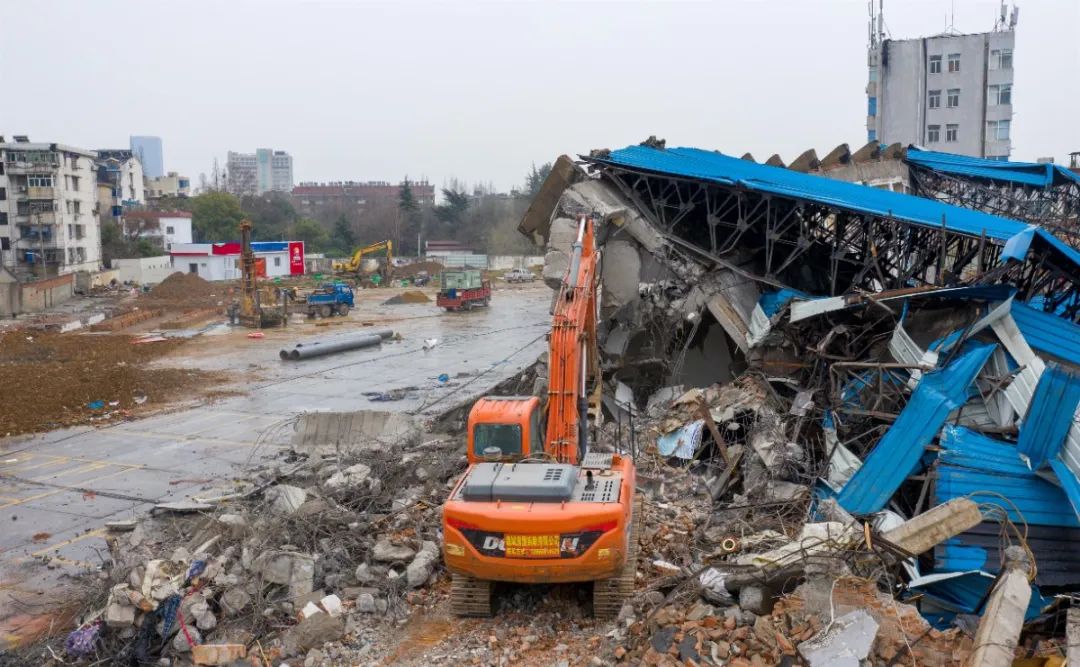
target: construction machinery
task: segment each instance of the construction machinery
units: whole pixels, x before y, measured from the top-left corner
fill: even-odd
[[[346,261],[333,263],[332,268],[335,273],[345,273],[359,275],[363,273],[363,261],[365,255],[370,255],[381,250],[385,250],[385,264],[380,272],[381,278],[380,283],[388,283],[392,276],[393,262],[393,241],[385,240],[356,249],[350,259]]]
[[[261,328],[287,325],[287,308],[283,300],[271,291],[259,288],[257,284],[257,271],[256,258],[251,246],[252,224],[250,220],[245,219],[240,222],[241,242],[241,255],[240,259],[241,279],[240,299],[230,307],[230,318],[249,328]]]
[[[549,357],[549,385],[546,406],[536,397],[485,397],[475,402],[468,419],[468,469],[455,486],[443,508],[444,562],[453,576],[452,605],[455,614],[469,616],[491,615],[493,582],[542,583],[592,582],[592,601],[594,616],[614,617],[633,590],[642,509],[635,495],[635,469],[632,457],[625,453],[589,452],[589,406],[598,407],[600,378],[596,344],[598,260],[592,219],[581,218],[569,268],[554,305]]]
[[[347,316],[351,309],[355,305],[353,288],[345,283],[325,283],[312,290],[303,291],[292,288],[283,291],[288,303],[288,312],[293,313],[302,313],[311,318],[317,317],[328,318],[334,315]]]
[[[436,298],[436,306],[444,308],[448,311],[471,310],[475,307],[485,307],[489,305],[491,296],[491,287],[490,282],[483,279],[482,273],[478,270],[463,270],[459,271],[444,271],[440,276],[440,289]]]

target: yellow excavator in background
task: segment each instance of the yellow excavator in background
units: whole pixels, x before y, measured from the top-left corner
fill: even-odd
[[[383,283],[387,283],[391,277],[393,265],[393,242],[389,239],[356,249],[350,260],[332,263],[332,268],[335,273],[354,274],[360,277],[364,256],[385,249],[386,253],[386,265],[380,273]]]

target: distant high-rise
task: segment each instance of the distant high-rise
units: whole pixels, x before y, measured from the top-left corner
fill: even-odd
[[[155,136],[130,136],[130,149],[139,159],[142,165],[144,175],[149,178],[157,178],[164,175],[162,140]]]
[[[945,33],[924,38],[894,40],[886,38],[880,7],[876,14],[871,1],[867,123],[868,141],[919,145],[932,150],[1007,161],[1011,150],[1013,55],[1017,8],[1009,12],[1003,2],[1000,16],[991,32],[972,34]]]
[[[237,195],[252,194],[262,194],[269,191],[290,192],[293,186],[293,178],[292,157],[286,151],[259,148],[252,154],[238,153],[229,151],[227,155],[227,190]]]

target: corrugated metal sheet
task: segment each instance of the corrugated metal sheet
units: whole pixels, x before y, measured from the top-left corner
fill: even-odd
[[[925,374],[897,419],[877,444],[864,463],[842,490],[838,499],[842,507],[855,514],[865,514],[880,510],[908,476],[914,472],[926,447],[942,427],[948,414],[967,401],[968,389],[994,349],[995,345],[973,344],[969,350],[960,355],[946,368]]]
[[[1036,557],[1037,567],[1036,584],[1040,586],[1069,586],[1080,584],[1080,529],[1054,526],[1044,526],[1030,525],[1027,534],[1027,543]],[[984,522],[960,535],[936,546],[933,553],[935,571],[949,571],[953,572],[977,569],[996,574],[1000,570],[1002,537],[1000,523]]]
[[[943,449],[939,454],[933,496],[937,503],[977,493],[977,502],[997,505],[1008,513],[1011,520],[1019,524],[1080,527],[1080,521],[1070,507],[1064,491],[1058,486],[1047,481],[1031,470],[1021,457],[1017,447],[958,426],[949,425],[943,428],[939,443]]]
[[[1072,182],[1080,182],[1080,177],[1065,168],[1052,164],[1000,161],[933,151],[927,151],[909,147],[905,159],[908,163],[935,171],[974,179],[1013,183],[1040,188],[1047,188]]]
[[[1051,468],[1059,481],[1066,496],[1075,514],[1080,518],[1080,481],[1067,463],[1060,458],[1054,459],[1050,462]]]
[[[912,580],[908,589],[921,592],[926,597],[918,602],[920,611],[939,627],[946,627],[958,613],[971,614],[981,614],[986,601],[995,582],[995,577],[987,572],[976,570],[970,571],[960,571],[944,573],[934,573]],[[1052,600],[1043,597],[1037,588],[1033,586],[1032,595],[1024,618],[1029,620],[1037,617]]]
[[[1073,423],[1077,408],[1080,404],[1080,374],[1054,362],[1050,362],[1040,378],[1028,412],[1023,421],[1017,447],[1020,453],[1027,457],[1032,468],[1037,469],[1047,465],[1050,459],[1057,456]]]
[[[951,230],[973,236],[985,234],[990,240],[1005,241],[1027,230],[1027,225],[1021,222],[947,204],[934,200],[841,181],[739,159],[716,152],[692,148],[657,149],[644,146],[631,146],[610,153],[606,158],[590,158],[595,161],[645,171],[704,180],[816,203],[850,211],[890,217],[937,229],[943,226]],[[1071,262],[1080,265],[1080,253],[1041,228],[1032,233]]]
[[[1038,311],[1024,304],[1014,301],[1011,306],[1010,313],[1016,325],[1028,344],[1037,351],[1047,354],[1069,363],[1080,366],[1080,326],[1050,313]]]

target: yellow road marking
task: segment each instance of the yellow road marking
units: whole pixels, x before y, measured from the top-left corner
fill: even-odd
[[[105,463],[89,463],[84,465],[54,473],[46,474],[45,476],[29,478],[35,481],[41,481],[50,480],[77,474],[98,470],[109,466],[111,464]]]
[[[56,457],[51,460],[24,467],[14,466],[15,470],[5,468],[2,472],[9,473],[19,473],[44,467],[61,465],[73,461],[68,457]]]
[[[44,555],[51,551],[57,550],[85,539],[99,536],[106,533],[107,529],[103,527],[95,529],[68,540],[62,541],[49,546],[37,551],[31,553],[30,556],[37,557]]]

